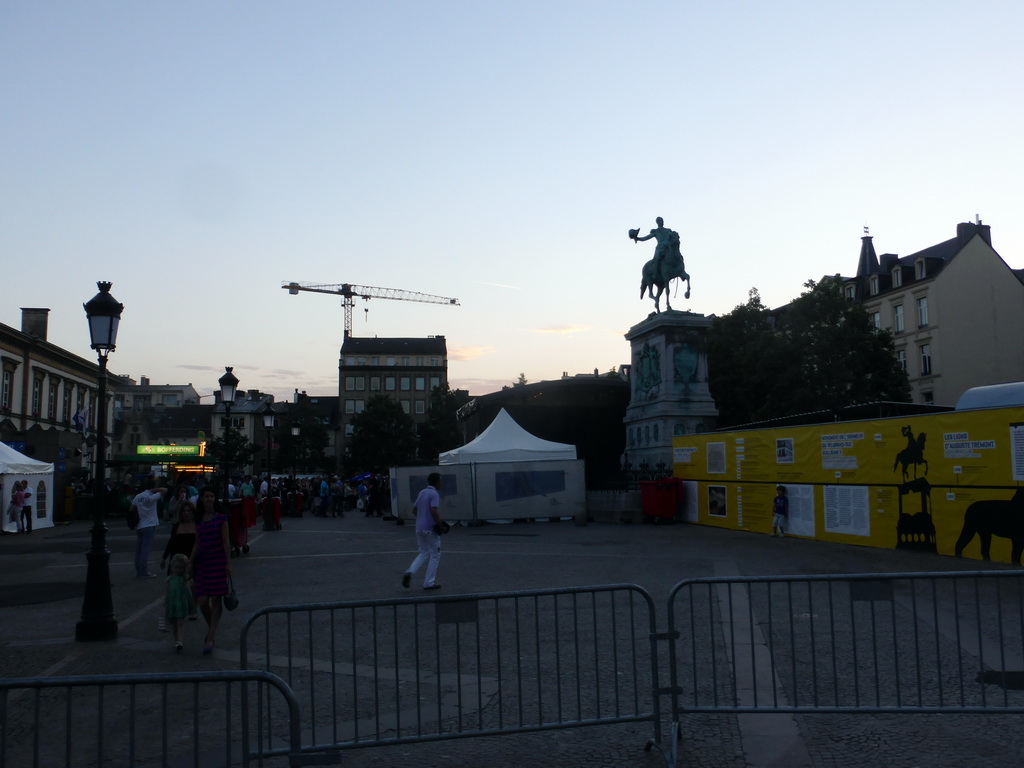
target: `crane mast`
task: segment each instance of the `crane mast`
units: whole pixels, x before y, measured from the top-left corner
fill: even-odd
[[[346,283],[340,284],[301,283],[292,281],[282,283],[281,288],[287,290],[290,295],[296,295],[301,291],[327,294],[341,297],[344,314],[344,329],[345,339],[352,336],[352,311],[356,299],[369,300],[373,298],[459,306],[457,299],[404,290],[355,285]]]

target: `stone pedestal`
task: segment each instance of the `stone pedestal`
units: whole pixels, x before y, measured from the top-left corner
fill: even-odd
[[[653,470],[660,462],[670,474],[673,466],[672,438],[677,435],[692,434],[712,430],[716,425],[718,412],[709,390],[706,345],[706,332],[712,320],[700,314],[674,310],[655,314],[631,328],[625,337],[631,343],[631,398],[624,421],[626,432],[626,459],[634,468],[646,462]]]

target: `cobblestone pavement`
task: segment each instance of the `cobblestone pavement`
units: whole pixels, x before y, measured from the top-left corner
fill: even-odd
[[[413,527],[353,514],[342,518],[284,518],[282,532],[250,531],[250,553],[235,560],[235,583],[242,601],[238,611],[225,614],[214,655],[202,656],[203,621],[187,625],[185,653],[176,656],[170,637],[156,629],[162,605],[163,579],[133,579],[134,534],[119,520],[108,521],[114,606],[119,622],[119,637],[110,643],[80,644],[72,640],[82,604],[90,523],[78,522],[0,539],[0,678],[126,672],[164,672],[237,668],[239,632],[249,612],[268,605],[400,597],[425,593],[401,589],[400,576],[414,555]],[[446,537],[439,575],[443,595],[619,583],[636,583],[651,592],[662,627],[665,602],[673,585],[684,578],[727,573],[742,575],[941,571],[996,569],[1007,567],[920,553],[888,551],[684,525],[577,525],[564,521],[457,527]],[[894,766],[1017,766],[1024,762],[1024,717],[1012,715],[709,716],[685,717],[679,764],[696,768]],[[343,766],[531,766],[544,767],[663,766],[658,750],[643,751],[652,729],[648,725],[630,724],[345,751]],[[155,570],[167,531],[160,532],[152,562]]]

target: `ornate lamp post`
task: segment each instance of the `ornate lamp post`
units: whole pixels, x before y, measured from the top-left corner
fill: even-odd
[[[224,435],[224,462],[225,485],[224,489],[225,507],[225,514],[230,507],[230,438],[232,430],[231,419],[231,409],[234,404],[239,380],[234,376],[232,367],[225,367],[225,373],[218,381],[221,394],[221,400],[226,410],[226,423]]]
[[[276,414],[269,400],[262,411],[263,425],[266,431],[267,449],[267,483],[268,489],[266,497],[262,500],[264,521],[264,530],[271,530],[273,517],[272,508],[272,468],[271,464],[272,450],[272,431],[275,425],[275,418]]]
[[[110,552],[106,546],[106,528],[104,520],[106,496],[106,432],[107,410],[106,395],[107,373],[107,357],[115,348],[118,328],[123,306],[110,295],[111,282],[98,282],[99,293],[84,305],[89,324],[91,347],[97,352],[99,369],[96,437],[97,443],[92,507],[94,523],[91,532],[91,547],[87,555],[87,578],[81,620],[76,624],[76,641],[112,640],[117,636],[118,624],[113,612],[109,565]]]

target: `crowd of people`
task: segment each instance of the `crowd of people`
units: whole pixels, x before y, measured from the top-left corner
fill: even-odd
[[[238,528],[252,525],[256,520],[241,521],[233,502],[254,512],[259,505],[264,508],[264,528],[274,529],[271,509],[279,509],[284,515],[297,516],[307,512],[320,517],[344,517],[346,512],[390,518],[390,491],[387,477],[368,473],[347,480],[334,476],[287,478],[247,476],[232,478],[225,489],[216,487],[213,478],[185,473],[169,483],[166,478],[147,477],[136,487],[129,481],[117,483],[107,479],[102,486],[104,510],[108,517],[124,517],[136,535],[134,574],[136,579],[154,579],[160,575],[149,569],[152,550],[161,524],[171,524],[170,532],[158,564],[165,577],[165,605],[159,628],[173,634],[175,652],[183,651],[186,623],[203,617],[207,626],[201,652],[212,654],[227,595],[233,592],[231,556],[238,553]],[[28,498],[19,487],[12,495],[12,507],[17,501],[19,521]],[[232,514],[225,507],[225,499],[231,500]],[[81,492],[95,488],[82,484]]]

